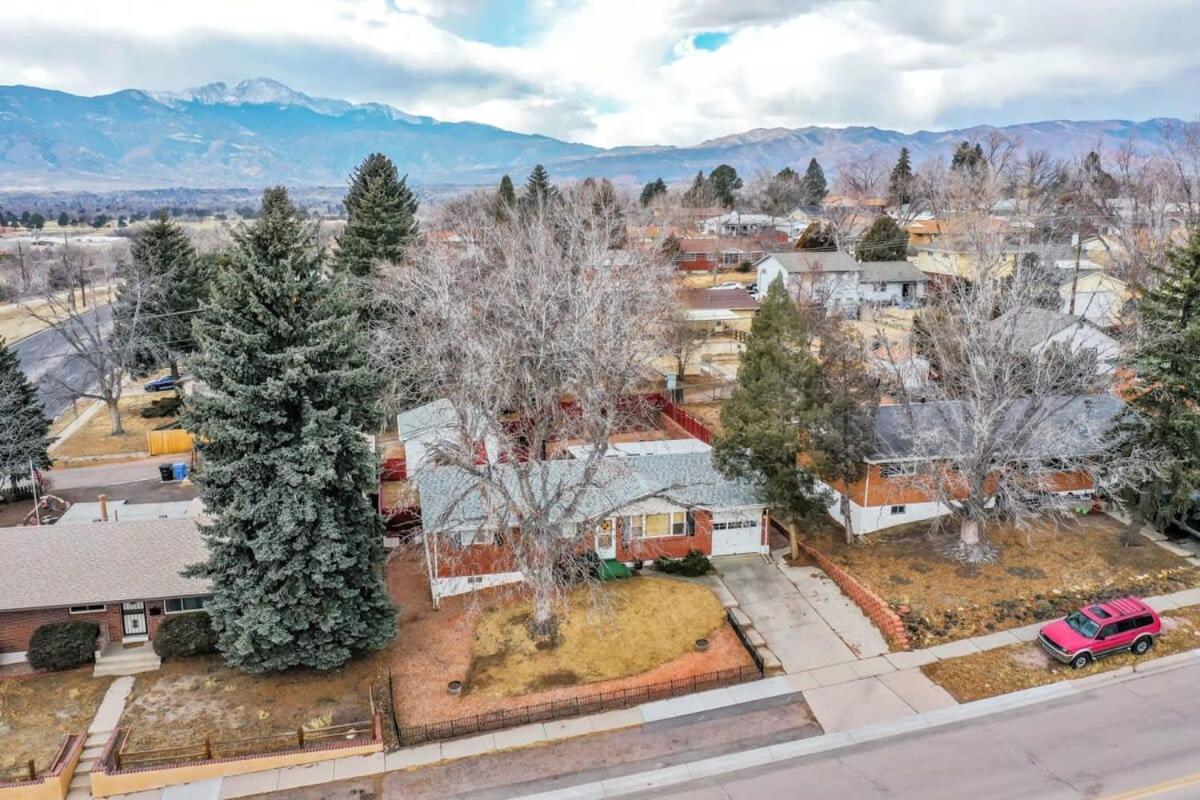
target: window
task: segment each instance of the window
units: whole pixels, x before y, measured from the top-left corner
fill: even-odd
[[[203,610],[209,597],[190,597],[188,598],[170,598],[165,600],[165,609],[167,613],[178,613]]]
[[[644,537],[649,538],[667,536],[671,535],[670,518],[670,514],[666,513],[652,514],[645,515],[644,522]]]
[[[622,530],[626,539],[641,538],[644,534],[644,517],[641,514],[621,517],[622,526]]]
[[[887,478],[896,477],[905,477],[917,475],[919,463],[911,461],[909,462],[893,462],[881,464],[880,469],[881,477]]]
[[[84,605],[70,606],[68,610],[70,614],[85,614],[102,612],[106,610],[106,605],[102,604],[88,604]]]
[[[621,528],[627,540],[638,538],[658,538],[662,537],[692,535],[693,527],[690,515],[684,511],[639,515],[621,516]]]
[[[684,512],[673,512],[671,515],[671,523],[672,535],[680,536],[685,535],[691,535],[693,527],[690,513]]]
[[[892,505],[890,508],[890,515],[902,515],[906,513],[906,505]]]
[[[1117,623],[1117,632],[1124,633],[1133,630],[1139,626],[1139,618],[1127,618]]]
[[[468,585],[481,584],[483,581],[483,576],[468,576],[467,581]]]
[[[758,521],[750,519],[744,519],[718,523],[714,523],[713,530],[731,530],[753,528],[758,527]]]
[[[1104,639],[1114,635],[1117,629],[1117,623],[1111,623],[1102,627],[1097,637],[1099,639]]]
[[[1149,626],[1153,623],[1153,618],[1148,615],[1144,615],[1146,616],[1141,616],[1136,619],[1136,627],[1139,628]]]

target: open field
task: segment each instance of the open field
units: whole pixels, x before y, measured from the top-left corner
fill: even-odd
[[[18,303],[0,304],[0,339],[10,344],[45,329],[49,325],[30,314],[31,309],[40,313],[50,313],[49,307],[45,299],[31,298]],[[105,305],[111,302],[114,286],[95,287],[95,304]],[[93,302],[93,293],[89,287],[88,296],[89,307]],[[62,298],[66,298],[66,292],[56,295]]]
[[[57,752],[66,734],[86,732],[112,679],[93,677],[91,664],[84,668],[63,672],[16,676],[0,679],[0,769],[23,765],[32,758],[38,771],[46,768]]]
[[[57,460],[112,455],[131,455],[145,454],[147,447],[146,433],[173,421],[171,417],[144,418],[138,412],[156,399],[167,397],[169,393],[127,395],[120,400],[124,433],[117,436],[110,435],[111,421],[107,408],[101,407],[79,428],[53,450],[52,456]],[[73,415],[69,411],[62,416],[69,423]]]
[[[922,667],[923,673],[944,688],[961,703],[1065,680],[1075,679],[1136,664],[1139,659],[1130,652],[1109,656],[1076,670],[1049,657],[1036,642],[1009,646],[957,658],[939,661]],[[1162,615],[1165,632],[1142,659],[1161,657],[1200,647],[1200,607],[1193,606],[1167,612]]]
[[[844,544],[842,528],[831,521],[805,532],[805,538],[899,610],[916,648],[1020,626],[1061,615],[1089,601],[1127,594],[1152,596],[1200,586],[1200,570],[1149,542],[1137,547],[1123,547],[1118,540],[1122,525],[1106,515],[1095,514],[1059,524],[1047,523],[1026,532],[1001,527],[988,533],[1001,552],[997,563],[975,567],[964,566],[942,556],[939,548],[954,532],[939,532],[932,523],[920,523],[867,535],[854,545]]]

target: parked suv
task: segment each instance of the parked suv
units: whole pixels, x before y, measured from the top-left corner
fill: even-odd
[[[1127,650],[1141,656],[1153,646],[1153,639],[1161,633],[1161,622],[1157,613],[1137,597],[1125,597],[1084,607],[1062,619],[1044,626],[1039,633],[1039,643],[1052,657],[1077,669],[1084,667],[1097,658]]]

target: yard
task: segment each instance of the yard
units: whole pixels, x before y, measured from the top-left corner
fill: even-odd
[[[400,640],[393,650],[392,678],[397,719],[403,727],[440,722],[492,711],[686,678],[719,670],[753,665],[751,658],[724,619],[723,608],[707,588],[687,582],[647,576],[606,584],[600,589],[601,610],[615,613],[598,615],[584,590],[575,595],[561,627],[560,642],[554,647],[539,649],[528,638],[524,625],[529,605],[480,592],[472,604],[470,596],[445,599],[439,612],[432,609],[420,561],[408,554],[394,557],[388,567],[393,600],[400,605]],[[447,692],[448,681],[464,681],[463,693],[455,697]],[[711,642],[707,652],[696,652],[694,642],[703,637]]]
[[[714,402],[710,403],[685,403],[680,407],[690,414],[698,421],[710,430],[715,437],[723,433],[723,428],[720,422],[720,413],[724,402]]]
[[[30,309],[43,314],[50,313],[51,309],[43,298],[28,298],[24,302],[0,304],[0,340],[4,340],[10,345],[48,327],[46,323],[36,318],[30,313]],[[101,305],[107,304],[111,298],[112,287],[97,286],[94,293],[90,289],[87,297],[89,305],[94,301]],[[66,292],[60,292],[57,296],[65,299]]]
[[[168,397],[171,393],[136,394],[123,397],[119,403],[122,414],[123,434],[116,436],[111,435],[111,420],[107,409],[101,404],[81,426],[53,449],[52,456],[57,461],[115,455],[145,455],[147,451],[147,432],[174,422],[175,417],[141,417],[140,411],[154,401]],[[70,421],[70,411],[63,415]]]
[[[706,288],[729,282],[735,282],[747,285],[755,282],[757,278],[757,273],[753,271],[743,272],[725,269],[714,274],[710,271],[684,273],[680,279],[681,283],[688,288]]]
[[[1086,602],[1126,594],[1152,596],[1200,586],[1200,570],[1149,542],[1129,549],[1120,545],[1121,523],[1100,513],[1063,523],[1047,523],[1027,532],[1002,527],[988,534],[1001,551],[997,563],[976,567],[963,566],[942,556],[938,548],[953,533],[937,531],[931,523],[920,523],[867,535],[855,545],[844,545],[842,529],[831,521],[805,533],[805,540],[825,553],[897,609],[905,621],[913,646],[918,648],[1024,625],[1062,615]]]
[[[1065,680],[1075,679],[1136,664],[1139,659],[1128,652],[1103,658],[1078,671],[1049,658],[1037,642],[1009,646],[925,665],[921,668],[929,678],[943,687],[961,703]],[[1141,659],[1161,657],[1200,647],[1200,607],[1193,606],[1167,612],[1162,615],[1165,633],[1158,639],[1153,649]]]
[[[14,676],[0,679],[0,781],[4,781],[9,767],[19,767],[32,758],[39,773],[47,767],[58,751],[66,734],[86,732],[112,679],[92,677],[91,665],[82,669],[56,673]]]
[[[307,732],[332,725],[370,720],[370,690],[372,685],[385,708],[389,653],[385,651],[354,660],[342,668],[326,672],[295,670],[280,674],[250,675],[225,665],[219,656],[166,660],[158,671],[138,674],[120,724],[131,729],[125,750],[144,750],[199,743],[208,735],[215,741],[293,733],[302,726]],[[390,720],[383,725],[385,733],[391,729]]]

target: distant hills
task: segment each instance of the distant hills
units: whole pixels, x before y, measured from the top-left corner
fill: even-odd
[[[151,92],[132,89],[90,98],[28,86],[0,86],[0,181],[7,190],[100,190],[171,187],[258,187],[275,182],[299,186],[343,185],[350,170],[370,151],[384,151],[418,184],[484,184],[510,172],[519,181],[534,163],[545,163],[556,179],[604,176],[636,184],[659,177],[678,182],[720,163],[730,163],[744,176],[789,165],[802,169],[810,157],[817,157],[830,173],[841,160],[878,151],[891,160],[902,146],[908,146],[917,164],[932,156],[948,154],[959,140],[985,137],[993,128],[986,126],[940,132],[921,131],[910,134],[870,127],[757,129],[687,146],[601,148],[469,122],[455,123],[411,115],[387,105],[311,97],[271,79],[259,78],[232,85],[216,83],[180,92]],[[1073,156],[1099,146],[1110,150],[1131,139],[1143,152],[1162,148],[1164,129],[1175,120],[1158,118],[1140,122],[1118,120],[1036,122],[999,128],[1029,149],[1045,150],[1056,156]]]

